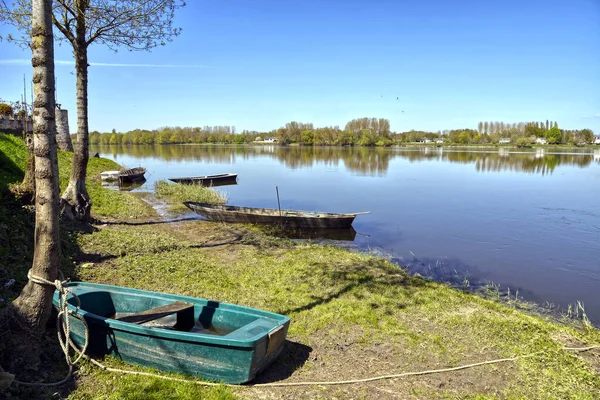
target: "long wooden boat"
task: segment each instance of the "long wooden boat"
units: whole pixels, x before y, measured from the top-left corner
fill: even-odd
[[[237,184],[237,174],[227,173],[228,174],[209,175],[205,176],[189,177],[173,178],[169,178],[169,180],[176,183],[187,184],[199,184],[199,185],[212,187],[217,186],[230,185]]]
[[[130,183],[140,181],[144,179],[144,175],[146,171],[146,169],[142,167],[138,167],[130,169],[124,170],[119,172],[118,179],[118,183]]]
[[[187,207],[198,214],[210,220],[221,222],[243,223],[277,225],[286,228],[309,228],[314,229],[347,228],[351,226],[353,221],[358,214],[367,214],[365,213],[352,213],[344,214],[336,213],[314,212],[291,210],[280,210],[264,208],[259,208],[243,207],[194,202],[183,202]]]
[[[89,327],[89,353],[96,356],[112,355],[127,362],[170,372],[176,372],[199,377],[208,380],[232,383],[241,383],[249,381],[274,361],[282,351],[290,321],[289,317],[261,310],[203,299],[100,284],[73,282],[67,285],[79,298],[82,307],[76,309],[77,301],[71,294],[67,301],[70,311],[85,320]],[[81,348],[85,340],[83,322],[75,316],[70,315],[71,339]],[[59,295],[56,291],[52,302],[56,307],[59,303]]]

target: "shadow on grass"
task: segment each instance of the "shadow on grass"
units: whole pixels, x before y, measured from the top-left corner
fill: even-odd
[[[136,222],[118,221],[107,221],[97,220],[96,223],[99,224],[111,225],[134,226],[140,226],[153,225],[166,224],[182,222],[187,221],[198,221],[198,218],[188,217],[189,218],[173,219],[169,219],[157,221]]]
[[[326,304],[357,287],[373,281],[373,277],[362,277],[355,281],[353,281],[344,286],[336,292],[325,297],[321,297],[313,296],[315,300],[302,306],[281,311],[281,314],[285,315],[309,310],[319,305]]]
[[[234,239],[213,243],[208,243],[196,245],[168,246],[161,246],[149,251],[145,251],[121,252],[117,254],[84,253],[79,248],[73,256],[74,261],[82,263],[98,263],[127,256],[128,255],[136,255],[138,256],[150,254],[157,254],[177,250],[207,248],[211,248],[233,244],[242,240],[243,236],[238,234]]]
[[[399,269],[391,268],[385,264],[385,259],[372,259],[350,266],[336,266],[329,263],[312,264],[311,274],[318,276],[325,286],[337,287],[334,292],[323,286],[322,290],[329,292],[321,296],[311,295],[312,300],[296,307],[276,311],[282,314],[287,315],[311,310],[318,306],[327,304],[344,296],[349,295],[358,300],[368,301],[373,309],[378,308],[377,304],[369,300],[370,296],[376,294],[382,294],[391,289],[398,290],[410,297],[415,293],[433,283],[409,275]],[[406,308],[405,304],[398,302],[393,306],[398,309]],[[421,302],[413,299],[411,303],[416,304]]]

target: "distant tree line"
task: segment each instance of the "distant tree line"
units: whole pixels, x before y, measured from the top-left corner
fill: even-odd
[[[234,126],[174,127],[166,127],[156,130],[142,130],[138,129],[124,133],[118,133],[114,130],[110,133],[102,133],[95,131],[90,134],[90,143],[108,145],[194,144],[212,143],[233,144],[245,144],[260,141],[275,141],[283,145],[294,144],[308,146],[335,145],[350,146],[384,146],[414,143],[481,144],[509,143],[521,146],[527,146],[537,143],[582,145],[594,143],[594,133],[591,129],[575,130],[559,129],[557,121],[508,123],[504,122],[479,122],[476,129],[467,128],[432,132],[413,130],[399,133],[391,131],[389,120],[382,118],[361,118],[349,121],[342,130],[339,126],[319,127],[315,129],[314,124],[293,121],[278,129],[266,132],[251,131],[245,130],[238,133]]]

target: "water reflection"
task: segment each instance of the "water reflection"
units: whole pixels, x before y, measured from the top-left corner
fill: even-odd
[[[355,240],[357,233],[353,227],[346,228],[332,229],[284,229],[268,226],[270,227],[261,227],[261,229],[271,235],[284,238],[293,239],[316,240],[353,241]]]
[[[318,164],[337,167],[341,162],[350,172],[367,176],[383,176],[388,172],[390,161],[396,158],[404,159],[410,162],[428,161],[448,161],[453,163],[474,164],[476,171],[485,172],[513,171],[544,175],[553,173],[557,167],[566,165],[584,168],[594,162],[600,163],[600,149],[585,150],[580,152],[560,153],[544,148],[529,149],[525,151],[517,151],[502,147],[497,149],[471,150],[430,147],[399,148],[337,147],[293,147],[271,146],[213,146],[191,145],[161,145],[147,146],[96,146],[93,151],[100,150],[103,154],[110,153],[117,162],[120,156],[139,158],[151,158],[176,162],[198,161],[207,163],[232,164],[239,160],[246,160],[258,157],[268,157],[276,159],[283,165],[290,169],[313,167]]]
[[[102,186],[109,189],[119,191],[132,191],[141,188],[147,179],[143,178],[135,182],[128,183],[122,183],[102,181]]]

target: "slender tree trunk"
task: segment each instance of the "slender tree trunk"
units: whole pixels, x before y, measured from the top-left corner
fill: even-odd
[[[57,143],[59,150],[72,152],[74,151],[70,135],[68,121],[68,110],[57,108],[56,113]]]
[[[54,56],[51,12],[52,8],[52,0],[32,0],[32,28],[31,35],[33,52],[32,63],[34,70],[33,136],[35,157],[36,205],[36,221],[34,242],[35,246],[32,269],[32,274],[51,281],[56,280],[60,258],[58,166],[56,144],[54,86]],[[54,288],[33,283],[30,281],[23,289],[19,296],[10,306],[10,314],[21,328],[29,334],[19,336],[10,351],[19,355],[35,353],[41,335],[50,315]]]
[[[61,214],[68,220],[76,220],[87,222],[90,220],[90,211],[92,203],[86,188],[86,183],[87,165],[89,157],[88,107],[88,71],[87,48],[85,41],[85,21],[83,16],[77,23],[77,43],[75,47],[75,64],[77,77],[76,81],[77,101],[77,123],[78,129],[77,138],[77,142],[73,157],[72,169],[68,186],[62,196],[61,207]]]

